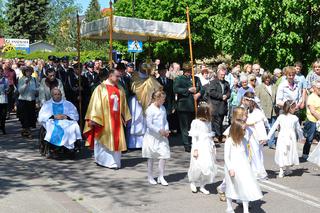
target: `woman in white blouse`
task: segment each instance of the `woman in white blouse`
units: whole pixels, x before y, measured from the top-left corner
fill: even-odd
[[[38,95],[38,83],[37,79],[31,76],[33,72],[34,71],[32,67],[28,66],[22,68],[22,70],[23,76],[19,79],[18,86],[19,95],[18,100],[18,116],[20,121],[22,125],[22,130],[21,134],[23,137],[32,138],[30,128],[35,128],[37,116],[36,115],[36,98]]]

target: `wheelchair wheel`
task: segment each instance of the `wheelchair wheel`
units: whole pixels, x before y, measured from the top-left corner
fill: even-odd
[[[46,131],[44,127],[42,126],[39,131],[39,151],[42,156],[46,156],[49,152],[49,146],[48,142],[44,140],[46,133]]]
[[[74,150],[79,153],[82,153],[85,147],[85,140],[79,139],[81,140],[77,140],[75,143],[75,147]]]

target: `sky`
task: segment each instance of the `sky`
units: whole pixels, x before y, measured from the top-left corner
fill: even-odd
[[[80,4],[82,8],[82,13],[84,14],[89,5],[91,1],[92,0],[76,0],[74,1],[76,4]],[[109,0],[99,0],[100,5],[101,9],[104,8],[109,7]]]

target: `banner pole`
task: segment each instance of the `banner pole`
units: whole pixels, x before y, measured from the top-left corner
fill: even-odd
[[[113,37],[112,39],[113,31],[113,15],[112,2],[111,0],[109,1],[110,9],[109,26],[109,64],[111,70],[113,66],[112,57],[112,49]]]
[[[80,47],[81,43],[80,32],[80,27],[81,23],[80,22],[80,18],[77,10],[77,46],[78,64],[78,69],[80,73],[79,78],[79,113],[80,127],[81,131],[83,128],[82,113],[82,92],[81,75],[83,73],[81,73],[80,58]]]
[[[197,86],[195,84],[195,76],[193,62],[193,58],[192,43],[192,39],[190,25],[189,8],[188,6],[186,10],[187,19],[187,23],[188,33],[189,41],[190,57],[190,62],[192,70],[192,85],[193,87]],[[195,114],[197,117],[197,100],[194,99],[194,102]]]

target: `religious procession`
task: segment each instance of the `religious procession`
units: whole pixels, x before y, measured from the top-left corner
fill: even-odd
[[[305,60],[292,60],[288,63],[279,63],[276,68],[258,60],[246,61],[236,60],[207,63],[207,59],[194,59],[197,47],[193,41],[189,7],[186,7],[186,22],[180,23],[136,18],[114,15],[113,5],[110,0],[108,15],[100,19],[81,23],[78,13],[76,19],[77,45],[75,54],[60,56],[51,53],[47,58],[10,57],[6,54],[0,56],[0,144],[3,163],[3,180],[0,206],[7,212],[155,212],[282,212],[317,212],[320,207],[319,193],[320,145],[320,59],[314,56],[311,63]],[[181,60],[170,60],[165,57],[154,57],[152,42],[183,42],[186,56]],[[82,59],[81,48],[88,41],[108,42],[107,58]],[[119,41],[128,41],[128,49],[132,49],[133,57],[123,57],[113,53]],[[148,45],[144,58],[135,59],[141,52],[142,41]],[[42,206],[30,202],[28,195],[37,196]],[[23,201],[14,208],[13,201],[21,196]],[[12,180],[20,180],[22,183],[12,184]],[[7,169],[5,165],[13,165],[13,169]]]

